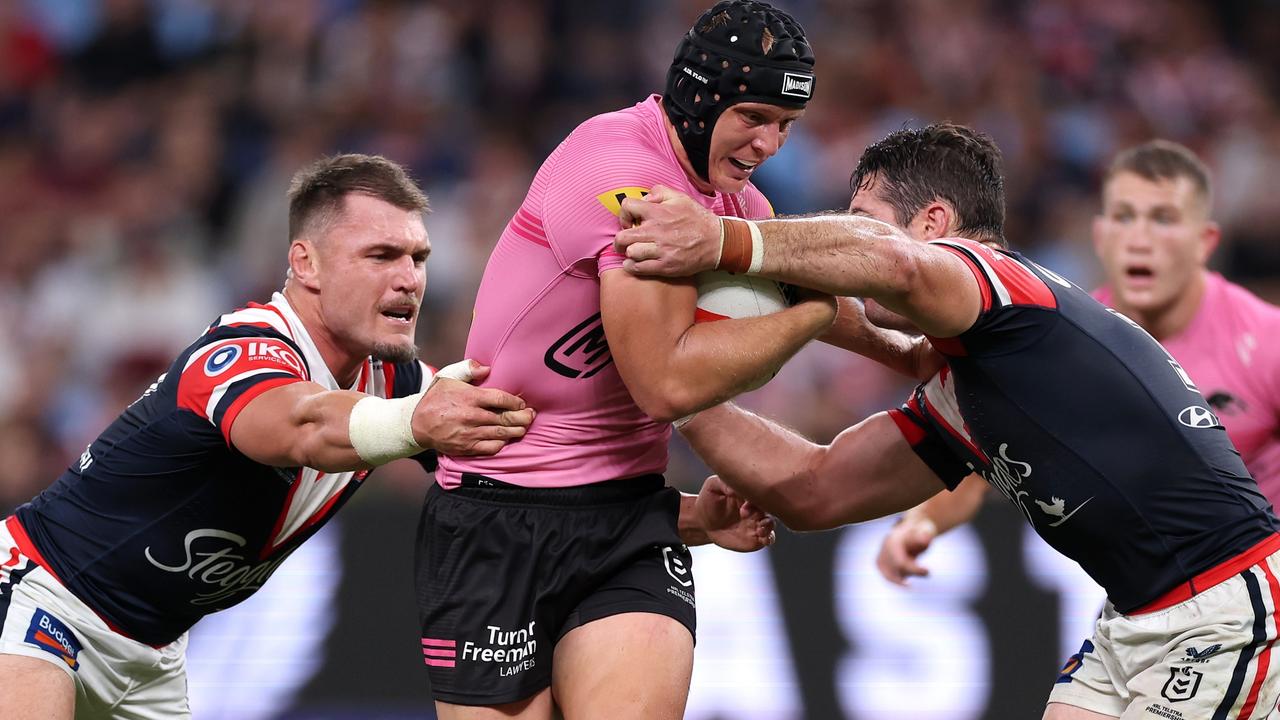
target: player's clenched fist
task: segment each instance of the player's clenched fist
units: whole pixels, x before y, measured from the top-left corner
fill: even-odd
[[[499,389],[474,387],[470,382],[484,379],[489,374],[489,368],[469,359],[442,369],[415,408],[412,419],[413,436],[418,444],[448,455],[493,455],[507,443],[523,436],[535,416],[534,410],[527,407],[521,398]]]

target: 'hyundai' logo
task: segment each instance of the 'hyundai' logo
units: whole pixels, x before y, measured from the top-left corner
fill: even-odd
[[[1216,416],[1207,408],[1200,406],[1190,406],[1181,411],[1178,418],[1179,422],[1186,426],[1199,429],[1212,428],[1220,426],[1220,422]]]

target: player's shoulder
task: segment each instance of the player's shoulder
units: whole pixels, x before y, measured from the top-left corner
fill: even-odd
[[[554,168],[558,173],[571,176],[575,182],[601,187],[628,183],[646,189],[656,183],[684,183],[685,178],[663,127],[659,109],[650,105],[651,99],[632,107],[595,116],[582,123],[568,136],[555,153]]]
[[[1248,288],[1230,281],[1216,273],[1209,273],[1208,282],[1211,288],[1216,288],[1216,292],[1210,293],[1221,299],[1214,312],[1232,311],[1246,317],[1251,324],[1280,329],[1280,307],[1260,297]]]

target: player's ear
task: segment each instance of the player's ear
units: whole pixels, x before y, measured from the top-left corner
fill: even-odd
[[[1207,221],[1201,233],[1201,240],[1198,255],[1199,262],[1203,265],[1217,248],[1221,239],[1221,227],[1215,222],[1211,221]]]
[[[296,239],[291,242],[288,256],[290,269],[293,277],[304,287],[313,290],[319,290],[319,270],[318,259],[315,247],[309,242],[303,239]]]
[[[952,207],[944,201],[936,200],[925,206],[916,217],[916,221],[919,225],[919,237],[927,242],[932,240],[954,236],[958,225],[958,219]]]

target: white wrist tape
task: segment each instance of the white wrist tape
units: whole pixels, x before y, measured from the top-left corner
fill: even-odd
[[[764,245],[761,230],[756,222],[746,221],[751,234],[752,250],[751,259],[747,274],[758,274],[762,268],[764,251]]]
[[[372,466],[378,466],[396,459],[412,456],[424,450],[414,439],[412,428],[412,418],[417,404],[425,393],[421,392],[407,397],[392,399],[385,399],[371,396],[360,399],[351,409],[349,424],[349,436],[351,444],[361,459]]]
[[[434,378],[448,378],[464,382],[469,383],[474,379],[470,360],[465,359],[453,363],[442,368],[434,374]]]

